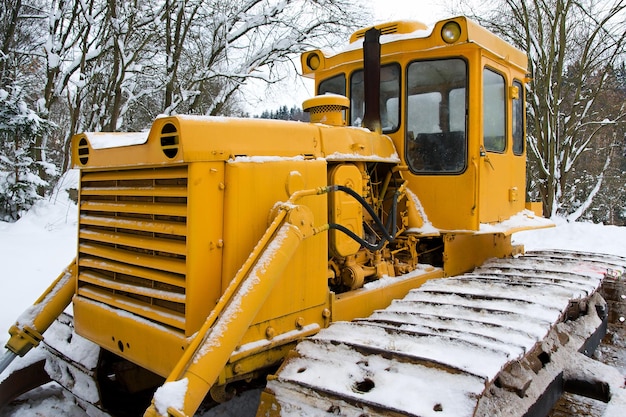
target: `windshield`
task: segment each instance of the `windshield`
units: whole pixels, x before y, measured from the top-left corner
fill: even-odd
[[[381,67],[380,78],[380,109],[381,125],[384,133],[388,133],[396,131],[399,125],[400,67],[395,64]],[[353,73],[351,77],[350,87],[351,97],[351,126],[361,126],[362,120],[365,112],[364,93],[364,74],[363,70],[358,70]]]

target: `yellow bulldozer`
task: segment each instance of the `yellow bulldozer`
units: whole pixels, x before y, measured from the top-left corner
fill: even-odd
[[[624,376],[617,369],[589,358],[604,335],[612,304],[600,296],[604,285],[623,286],[626,258],[559,251],[526,253],[510,239],[514,232],[551,226],[536,203],[526,202],[525,96],[528,79],[526,55],[472,21],[460,16],[430,26],[402,20],[356,31],[344,51],[331,56],[318,49],[301,54],[303,74],[315,79],[316,96],[303,102],[311,123],[182,115],[156,118],[148,133],[80,133],[72,139],[72,166],[80,171],[77,256],[35,304],[17,319],[1,361],[0,405],[51,379],[69,389],[89,415],[193,416],[204,400],[227,401],[238,387],[255,380],[265,381],[257,416],[495,416],[545,416],[563,391],[575,391],[607,402],[605,415],[618,415],[624,402]],[[20,358],[36,346],[36,359]],[[73,318],[62,313],[71,303]]]

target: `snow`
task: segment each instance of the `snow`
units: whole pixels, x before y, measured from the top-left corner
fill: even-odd
[[[155,406],[158,412],[162,415],[167,415],[167,408],[172,407],[175,409],[182,409],[184,404],[184,400],[188,385],[188,379],[184,379],[179,381],[167,382],[162,386],[156,390],[154,397]]]
[[[93,149],[102,149],[143,144],[147,142],[149,131],[143,132],[96,132],[84,133]]]
[[[293,161],[304,161],[304,157],[302,156],[289,157],[269,156],[235,156],[234,158],[227,161],[227,163],[266,163],[270,162]]]
[[[60,189],[53,196],[40,201],[23,217],[15,223],[0,222],[0,261],[3,266],[3,289],[0,293],[0,327],[7,330],[23,312],[27,309],[74,258],[76,250],[77,208],[69,199],[65,189]],[[512,237],[515,244],[524,244],[527,250],[555,248],[599,252],[626,256],[626,227],[608,226],[588,223],[570,222],[557,217],[554,221],[557,227],[516,233]],[[0,415],[4,417],[13,416],[33,417],[39,415],[61,415],[73,417],[85,417],[86,413],[76,405],[66,393],[51,384],[30,393],[27,402],[4,409]],[[253,391],[223,406],[204,413],[203,417],[218,416],[238,416],[255,415],[255,405],[258,401],[258,391]],[[167,389],[158,394],[169,404],[175,403],[182,386],[168,384]],[[459,362],[461,366],[473,367],[472,363],[463,363],[463,349],[459,349]],[[3,332],[0,341],[3,345],[8,339],[8,333]],[[399,389],[398,396],[403,395],[403,391]],[[69,179],[66,188],[73,183]],[[404,393],[409,398],[413,395]]]
[[[338,160],[339,161],[351,160],[358,161],[372,161],[383,162],[396,163],[400,162],[399,157],[396,152],[387,157],[372,154],[368,155],[362,155],[355,153],[348,154],[346,153],[335,152],[325,156],[328,161]]]
[[[486,233],[503,232],[511,230],[521,230],[531,228],[538,228],[551,227],[553,226],[553,222],[549,220],[538,216],[533,212],[529,210],[523,210],[523,211],[502,222],[498,223],[497,225],[485,224],[480,225],[479,233]]]

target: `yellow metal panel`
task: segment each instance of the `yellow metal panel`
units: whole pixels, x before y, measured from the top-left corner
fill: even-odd
[[[82,287],[78,289],[77,295],[95,301],[100,302],[109,306],[114,307],[123,311],[129,312],[156,322],[165,324],[183,330],[185,322],[183,314],[177,314],[171,310],[157,306],[147,304],[135,299],[118,294],[114,294],[91,287]],[[79,275],[79,280],[82,278]]]
[[[526,202],[525,205],[526,209],[533,211],[536,215],[541,217],[543,214],[543,204],[540,202]]]
[[[224,162],[205,162],[189,164],[189,169],[187,215],[187,280],[186,287],[187,295],[185,332],[188,337],[198,330],[222,293],[222,259],[224,211]]]
[[[399,162],[399,158],[392,141],[388,139],[385,135],[374,134],[368,130],[364,129],[347,128],[324,126],[319,126],[322,143],[322,150],[325,156],[329,160],[372,160],[381,161],[386,160],[390,162]]]
[[[74,325],[78,334],[121,356],[130,360],[145,368],[162,376],[166,377],[187,347],[188,342],[182,334],[129,313],[121,314],[115,310],[105,305],[75,296],[73,302],[75,317]]]
[[[244,358],[272,348],[285,343],[289,343],[301,338],[317,332],[324,325],[323,308],[318,307],[300,311],[274,319],[251,326],[242,342],[232,354],[228,363],[234,363]],[[276,334],[272,337],[268,337],[268,329],[272,328]]]
[[[488,153],[488,161],[483,157],[480,162],[481,173],[480,190],[480,223],[491,223],[505,220],[525,209],[525,202],[521,198],[514,199],[510,198],[516,189],[525,192],[525,156],[515,156],[510,150],[504,154]]]
[[[470,163],[469,167],[463,174],[452,176],[418,176],[408,173],[403,176],[408,181],[410,189],[418,196],[429,222],[435,227],[441,230],[478,230],[477,204],[478,192],[476,186],[478,176],[477,167]]]
[[[321,156],[319,148],[319,135],[317,126],[304,123],[296,123],[283,121],[246,118],[226,118],[187,116],[158,119],[155,123],[175,122],[179,127],[184,161],[215,160],[226,160],[235,155],[292,157],[302,155],[309,155],[313,157]]]
[[[422,270],[411,272],[410,278],[402,277],[393,278],[389,277],[385,278],[386,283],[373,284],[373,288],[365,288],[334,296],[332,302],[332,321],[349,321],[361,317],[366,317],[372,314],[373,311],[387,307],[393,299],[399,299],[403,297],[412,289],[420,286],[429,279],[440,278],[444,275],[443,270],[439,268],[429,267]]]
[[[327,179],[326,162],[320,158],[310,160],[279,158],[252,160],[242,158],[229,162],[226,167],[224,237],[224,265],[223,288],[229,283],[263,234],[272,218],[273,209],[277,202],[287,202],[295,171],[300,173],[301,185],[304,189],[326,186]],[[292,258],[276,288],[253,323],[262,322],[326,303],[328,291],[326,277],[328,247],[326,233],[305,240]],[[313,212],[315,225],[327,224],[327,195],[303,197],[298,203],[308,206]]]
[[[354,197],[342,192],[334,192],[329,196],[330,217],[329,222],[342,225],[360,237],[364,236],[363,227],[363,210],[361,205]],[[360,196],[363,191],[362,176],[361,172],[354,164],[341,164],[331,169],[329,176],[329,184],[346,186],[357,192]],[[356,241],[341,231],[333,229],[329,231],[331,250],[338,256],[343,257],[354,254],[358,251],[361,245]]]
[[[241,155],[242,150],[248,155],[280,156],[291,157],[301,155],[309,155],[313,157],[320,157],[318,128],[310,124],[271,120],[198,116],[179,116],[158,118],[153,124],[146,143],[136,145],[94,150],[88,145],[79,152],[79,142],[88,140],[88,134],[76,135],[72,140],[72,159],[74,166],[88,170],[96,168],[110,169],[111,161],[115,161],[117,166],[136,167],[139,162],[147,166],[175,163],[205,161],[225,161],[233,155]],[[171,131],[172,127],[176,130],[165,135],[178,141],[173,148],[162,143],[162,129]],[[250,140],[263,134],[263,140]],[[265,135],[261,132],[272,132]]]
[[[486,259],[494,257],[506,257],[521,254],[524,249],[520,246],[514,246],[511,242],[511,235],[507,235],[498,233],[492,234],[449,234],[444,237],[444,268],[447,276],[455,276],[470,271],[483,263]]]

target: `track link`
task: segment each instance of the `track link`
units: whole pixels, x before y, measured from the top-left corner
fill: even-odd
[[[607,305],[598,292],[604,280],[623,280],[626,269],[626,258],[569,251],[530,252],[519,258],[491,260],[471,273],[455,277],[430,281],[384,309],[352,322],[338,322],[300,343],[275,376],[270,377],[262,403],[271,398],[274,404],[260,407],[281,415],[410,416],[520,416],[545,415],[570,380],[592,380],[598,372],[604,376],[602,383],[611,389],[615,398],[623,398],[624,376],[612,368],[590,359],[578,352],[591,354],[606,331]]]

